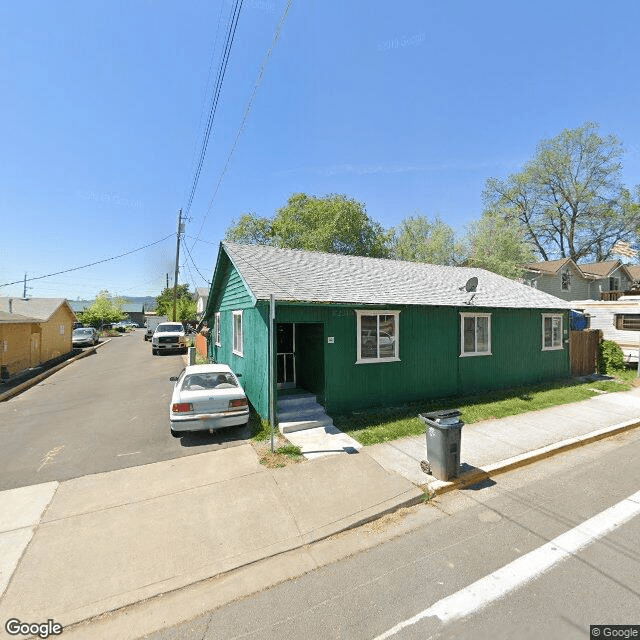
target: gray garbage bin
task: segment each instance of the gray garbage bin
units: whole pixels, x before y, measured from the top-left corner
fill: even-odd
[[[463,423],[459,418],[462,413],[458,410],[443,410],[418,415],[425,424],[426,428],[426,440],[428,464],[431,470],[430,474],[440,480],[448,480],[457,476],[459,472],[460,462],[461,434]]]

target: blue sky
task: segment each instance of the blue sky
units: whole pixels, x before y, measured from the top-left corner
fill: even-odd
[[[230,220],[248,211],[270,217],[295,191],[313,194],[344,193],[365,203],[369,214],[389,228],[416,212],[441,218],[459,230],[482,214],[482,189],[487,177],[509,176],[533,155],[537,142],[593,119],[601,124],[601,133],[615,133],[625,145],[623,181],[630,186],[640,183],[640,87],[637,82],[639,5],[635,0],[516,3],[511,2],[360,2],[295,0],[269,62],[240,141],[216,197],[211,200],[287,0],[244,0],[206,158],[185,231],[193,262],[182,252],[180,281],[203,287],[213,272],[218,245]],[[186,205],[211,93],[232,2],[130,0],[48,2],[26,1],[0,4],[0,221],[0,284],[39,276],[116,256],[175,233],[178,209]],[[170,238],[145,250],[93,267],[29,282],[29,296],[91,298],[101,289],[124,295],[157,295],[174,272],[175,239]],[[0,287],[0,295],[22,295],[22,284]]]

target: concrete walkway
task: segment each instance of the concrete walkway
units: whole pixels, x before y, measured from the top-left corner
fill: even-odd
[[[563,443],[586,438],[593,432],[636,421],[640,424],[640,388],[635,388],[630,391],[604,394],[582,401],[498,419],[486,420],[463,426],[461,437],[461,464],[463,469],[480,469],[499,464],[505,465],[507,461],[520,457],[527,458],[539,450]],[[387,469],[395,472],[417,485],[439,488],[441,484],[432,476],[422,472],[420,462],[427,459],[426,436],[421,435],[366,447],[364,451]]]
[[[420,463],[427,456],[424,435],[365,448],[351,455],[325,456],[281,469],[268,469],[260,465],[256,452],[250,444],[143,466],[0,492],[0,620],[44,621],[51,619],[65,626],[201,581],[324,538],[424,499],[420,487],[439,488],[444,484],[421,471]],[[488,473],[534,459],[572,443],[581,443],[623,429],[640,426],[640,389],[627,392],[607,394],[584,401],[502,419],[485,421],[463,427],[461,459],[466,468]],[[8,637],[2,628],[0,637]]]
[[[401,476],[387,471],[367,455],[331,456],[271,471],[260,464],[253,446],[246,445],[148,465],[8,491],[0,493],[0,596],[0,621],[15,618],[29,622],[51,619],[65,626],[182,587],[319,540],[421,500],[425,494]]]

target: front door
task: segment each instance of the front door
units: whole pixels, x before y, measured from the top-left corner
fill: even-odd
[[[30,366],[34,367],[40,364],[40,358],[39,339],[40,337],[38,333],[32,333],[30,340]]]
[[[292,323],[278,323],[276,329],[277,365],[277,389],[283,389],[295,387],[296,383],[295,360],[295,325]]]

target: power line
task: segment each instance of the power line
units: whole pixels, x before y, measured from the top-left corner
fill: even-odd
[[[252,93],[246,107],[241,125],[239,129],[232,147],[213,194],[192,248],[202,232],[203,227],[210,212],[224,176],[229,166],[234,153],[238,144],[239,139],[246,125],[251,108],[258,89],[263,77],[266,66],[270,58],[274,48],[278,40],[292,4],[293,0],[288,0],[275,32],[272,43],[265,55]]]
[[[222,19],[223,8],[225,3],[220,1],[220,7],[217,26],[207,74],[207,79],[203,93],[200,111],[199,121],[195,132],[196,136],[194,143],[193,151],[189,173],[194,170],[196,155],[198,149],[197,142],[201,132],[201,126],[203,122],[205,107],[212,77],[212,70],[214,61],[218,47],[218,41]],[[186,184],[183,199],[187,198],[187,186]]]
[[[159,240],[138,248],[119,255],[108,258],[84,265],[67,269],[36,277],[28,278],[27,281],[39,280],[57,275],[75,271],[118,259],[158,244],[175,235],[176,234],[172,233]],[[24,278],[14,282],[0,284],[0,287],[23,283],[24,282]]]
[[[187,245],[183,237],[183,245],[186,250],[189,257],[194,267],[194,268],[203,280],[209,285],[212,283],[205,277],[202,274],[196,265],[195,262]]]
[[[243,0],[236,0],[230,21],[222,57],[218,71],[217,79],[203,141],[198,162],[194,176],[188,201],[185,210],[185,216],[188,216],[190,211],[197,187],[202,168],[206,154],[209,139],[216,112],[223,81],[225,76],[231,49],[235,35]]]

